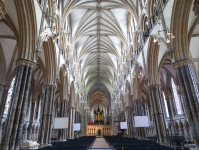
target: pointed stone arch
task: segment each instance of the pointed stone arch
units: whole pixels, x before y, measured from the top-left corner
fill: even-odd
[[[55,43],[53,43],[53,39],[51,38],[49,38],[48,42],[44,41],[43,44],[44,53],[45,59],[45,75],[46,77],[44,81],[45,84],[54,85],[56,85],[56,71],[57,61],[57,57]]]
[[[69,102],[69,106],[75,106],[75,88],[74,83],[72,80],[70,87],[70,91]]]
[[[132,106],[131,93],[131,87],[129,82],[127,79],[125,86],[125,92],[124,90],[125,96],[125,100],[126,106]]]
[[[160,84],[160,73],[158,71],[158,58],[159,50],[159,46],[157,42],[155,43],[153,42],[154,38],[152,37],[150,37],[149,41],[149,45],[147,55],[147,63],[148,79],[148,83],[149,85],[154,84]]]
[[[171,31],[175,36],[176,37],[172,42],[173,52],[175,61],[174,65],[180,61],[184,61],[185,60],[190,61],[189,45],[188,34],[188,24],[191,7],[193,0],[183,1],[179,0],[175,0],[174,2],[172,15],[171,22]]]

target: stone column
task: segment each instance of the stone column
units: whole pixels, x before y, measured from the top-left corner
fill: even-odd
[[[181,61],[174,63],[174,68],[176,68],[177,74],[178,79],[180,84],[180,88],[183,96],[183,102],[185,107],[185,111],[187,116],[189,120],[190,128],[194,142],[196,149],[199,149],[199,105],[198,100],[199,102],[198,91],[197,86],[194,80],[193,78],[192,80],[193,73],[191,73],[192,71],[191,67],[188,63],[187,61]]]
[[[121,122],[125,122],[126,121],[125,118],[125,112],[123,111],[121,111],[120,116],[120,120]]]
[[[153,118],[152,114],[153,112],[151,104],[150,105],[148,101],[148,110],[149,122],[153,122]]]
[[[67,117],[68,107],[68,103],[69,99],[63,99],[61,100],[60,109],[60,117]],[[67,129],[59,129],[59,140],[62,141],[66,141],[67,139]]]
[[[149,87],[150,99],[152,105],[153,111],[155,129],[157,138],[157,142],[163,145],[165,144],[169,144],[167,142],[166,136],[167,137],[166,127],[165,116],[163,106],[163,97],[161,89],[159,84],[156,84],[148,86]]]
[[[140,99],[135,99],[133,100],[134,104],[135,116],[143,116],[144,114],[142,104],[144,102]],[[137,132],[139,140],[140,139],[145,139],[146,137],[146,133],[145,128],[141,127],[143,128],[137,128]]]
[[[29,120],[31,111],[30,112],[31,107],[32,97],[32,89],[30,89],[29,92],[28,100],[27,104],[26,115],[26,120]]]
[[[130,137],[134,137],[134,131],[133,116],[133,106],[126,106],[126,110],[127,120],[128,136]]]
[[[16,79],[15,84],[13,89],[13,93],[11,101],[10,108],[7,118],[6,126],[6,129],[3,136],[4,136],[2,140],[2,150],[18,150],[19,148],[20,141],[23,133],[23,127],[25,116],[26,111],[27,107],[27,103],[30,85],[32,73],[32,67],[35,65],[31,62],[22,60],[20,60],[16,63],[18,63]]]
[[[80,123],[80,112],[77,112],[77,122],[75,123]]]
[[[71,106],[70,108],[70,112],[69,125],[69,132],[68,130],[69,133],[68,138],[70,139],[74,139],[74,128],[75,114],[75,109],[76,107],[75,106]]]
[[[9,87],[10,89],[10,86],[6,86],[0,85],[0,91],[1,95],[0,93],[1,98],[0,103],[0,142],[1,144],[1,140],[3,135],[2,134],[2,129],[3,121],[5,120],[3,115],[4,115],[5,106],[7,98]]]
[[[80,123],[80,115],[79,111],[76,110],[75,115],[75,123]],[[79,135],[80,131],[76,131],[77,133],[76,138],[79,138]],[[80,126],[81,126],[81,125],[80,124]]]
[[[40,96],[38,96],[38,98],[36,102],[36,115],[35,113],[34,118],[37,122],[39,116],[40,104]]]
[[[174,130],[173,132],[174,126],[173,124],[174,120],[173,122],[174,114],[173,116],[171,105],[172,105],[170,99],[171,98],[166,98],[167,105],[168,109],[169,116],[171,123],[171,134],[175,135],[174,134]],[[168,134],[169,134],[169,133],[168,132]]]
[[[54,85],[46,85],[44,86],[45,90],[44,96],[43,98],[41,114],[40,122],[40,126],[38,139],[38,143],[40,143],[42,147],[42,145],[49,145],[50,143],[51,131],[52,117],[52,113],[54,105],[53,103],[55,98],[55,90],[56,86]]]
[[[82,116],[79,112],[79,123],[81,124],[80,128],[79,137],[83,136],[82,135]]]
[[[36,100],[34,99],[32,99],[31,109],[30,112],[31,110],[30,115],[29,124],[28,131],[28,135],[27,139],[29,140],[33,140],[32,136],[33,130],[32,132],[33,128],[32,130],[33,126],[33,122],[34,112],[35,104]]]
[[[117,121],[117,117],[113,117],[112,115],[112,125],[113,135],[117,135],[117,122],[114,121]]]

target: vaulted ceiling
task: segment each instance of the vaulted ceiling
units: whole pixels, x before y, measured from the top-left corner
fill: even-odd
[[[117,79],[118,62],[120,62],[122,57],[122,50],[128,48],[127,35],[128,11],[124,8],[129,6],[129,10],[133,11],[133,3],[130,1],[126,1],[126,2],[118,0],[119,1],[107,0],[81,0],[77,1],[72,4],[70,0],[66,3],[72,7],[73,9],[70,15],[71,20],[72,40],[72,48],[76,48],[77,52],[77,61],[80,62],[81,70],[82,84],[83,82],[87,94],[96,82],[100,82],[111,92],[113,89],[114,83]],[[100,92],[101,93],[100,97],[103,97],[103,92],[97,89],[98,96]],[[92,102],[90,105],[94,105]],[[68,6],[64,8],[69,8]]]

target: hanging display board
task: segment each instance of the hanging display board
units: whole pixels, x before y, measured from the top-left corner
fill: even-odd
[[[134,116],[135,126],[136,127],[149,127],[148,116]]]
[[[127,129],[127,122],[120,122],[120,129]]]
[[[67,129],[68,127],[68,117],[57,117],[59,118],[55,118],[54,130],[55,129]]]
[[[74,131],[81,131],[81,124],[79,123],[74,123]]]

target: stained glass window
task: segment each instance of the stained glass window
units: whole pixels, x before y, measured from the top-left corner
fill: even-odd
[[[167,102],[165,98],[165,96],[164,92],[162,92],[163,94],[163,99],[165,107],[166,112],[166,116],[169,117],[168,109]]]
[[[175,101],[178,114],[182,114],[180,105],[179,98],[177,92],[177,91],[173,78],[171,78],[171,81],[173,92],[174,97]]]
[[[196,83],[194,74],[191,66],[189,66],[189,68],[191,75],[193,83],[196,93],[198,99],[199,101],[199,93]]]
[[[8,110],[9,108],[12,95],[15,81],[15,77],[14,77],[11,83],[10,88],[9,88],[6,102],[5,107],[4,114],[8,114]]]

